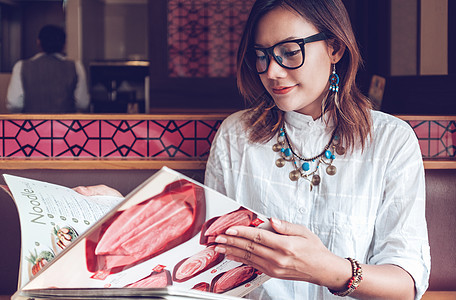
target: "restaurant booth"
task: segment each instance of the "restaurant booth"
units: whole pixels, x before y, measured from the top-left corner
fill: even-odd
[[[40,115],[7,114],[4,103],[0,102],[0,170],[2,174],[10,174],[53,183],[69,187],[102,184],[114,187],[125,195],[165,165],[203,183],[206,163],[212,141],[222,121],[232,112],[244,108],[235,83],[236,64],[235,57],[237,44],[252,1],[239,0],[221,1],[180,1],[175,0],[117,1],[66,1],[69,55],[82,60],[87,71],[91,93],[91,113],[83,114]],[[425,55],[429,49],[419,45],[416,28],[407,23],[414,19],[405,1],[366,1],[344,0],[354,25],[366,64],[358,78],[362,91],[367,95],[374,75],[384,83],[378,103],[383,111],[393,114],[407,122],[417,135],[423,156],[426,180],[426,212],[431,254],[430,287],[422,299],[429,300],[456,300],[456,113],[454,104],[455,60],[451,55],[446,63],[449,68],[445,76],[421,76],[419,68],[425,66],[415,54]],[[20,227],[16,207],[8,194],[0,190],[0,240],[4,245],[0,250],[0,300],[7,299],[17,290],[20,244]],[[435,65],[444,58],[438,42],[431,42],[430,62]],[[21,1],[32,7],[26,16],[48,15],[35,12],[44,7],[44,1]],[[455,49],[454,26],[448,25],[449,49]],[[413,65],[412,77],[394,73]],[[217,20],[210,26],[198,23],[209,19],[209,15]],[[455,2],[448,0],[448,12],[455,12]],[[443,18],[433,18],[431,23],[437,28]],[[424,41],[440,36],[430,31]],[[31,18],[30,27],[38,28],[36,19]],[[415,1],[429,5],[443,1]],[[132,33],[141,31],[141,38],[135,40]],[[6,85],[0,81],[0,92],[5,92]],[[429,14],[442,11],[422,8]],[[144,51],[139,59],[130,59],[139,52]],[[114,57],[97,57],[99,53],[110,54]],[[1,74],[0,79],[9,80],[9,74]],[[429,21],[423,17],[417,24]],[[123,11],[133,12],[129,17]],[[135,16],[133,25],[128,23]]]
[[[0,165],[2,174],[16,175],[72,187],[80,185],[106,184],[116,188],[125,195],[163,166],[168,166],[200,182],[204,179],[205,164],[214,135],[227,113],[206,113],[157,114],[61,115],[0,115]],[[431,249],[432,265],[429,290],[423,299],[454,299],[456,279],[454,253],[456,246],[455,228],[456,202],[456,175],[455,146],[456,120],[455,116],[399,116],[413,128],[418,137],[424,160],[426,179],[427,200],[426,211]],[[1,257],[5,258],[0,270],[1,294],[10,296],[16,289],[19,260],[20,238],[19,221],[15,206],[9,195],[1,191],[0,198],[0,238],[6,246],[1,248]]]

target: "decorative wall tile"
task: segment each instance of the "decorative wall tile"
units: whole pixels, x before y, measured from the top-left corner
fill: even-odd
[[[0,120],[0,157],[31,158],[49,157],[62,158],[158,158],[162,159],[175,158],[182,158],[205,159],[209,153],[211,144],[222,121],[220,120],[93,120]],[[422,153],[424,159],[447,158],[456,159],[456,120],[420,120],[418,121],[407,121],[416,133]]]
[[[3,121],[3,156],[14,157],[28,157],[32,156],[39,157],[45,157],[52,153],[50,141],[52,134],[52,128],[46,121],[24,120],[19,121]]]
[[[236,66],[236,53],[244,25],[254,0],[168,0],[168,65],[170,77],[231,77],[235,75]]]
[[[456,121],[452,120],[441,120],[437,121],[429,120],[421,120],[417,121],[408,121],[408,122],[415,132],[418,138],[422,153],[423,158],[455,158],[456,142]]]
[[[0,157],[69,157],[88,158],[92,157],[113,158],[204,158],[208,155],[211,143],[222,120],[201,121],[197,120],[166,120],[162,121],[148,120],[141,121],[119,120],[40,120],[36,121],[24,120],[0,120]]]

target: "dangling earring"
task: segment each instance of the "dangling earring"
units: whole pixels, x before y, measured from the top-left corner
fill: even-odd
[[[334,63],[333,65],[333,71],[329,78],[330,84],[329,91],[334,93],[332,94],[334,94],[333,100],[334,98],[334,103],[338,111],[342,117],[343,118],[348,122],[352,124],[354,123],[348,118],[345,115],[341,109],[338,97],[340,79],[336,72],[336,67]]]
[[[329,91],[331,91],[337,93],[339,90],[339,85],[340,79],[336,72],[336,67],[334,63],[333,66],[333,70],[332,74],[331,74],[329,79],[330,83]]]
[[[334,63],[333,65],[333,71],[329,78],[330,84],[329,91],[334,93],[334,101],[337,108],[338,109],[340,110],[338,98],[339,85],[340,79],[336,72],[336,67]]]

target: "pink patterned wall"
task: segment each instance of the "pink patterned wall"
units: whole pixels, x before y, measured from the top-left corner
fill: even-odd
[[[72,157],[87,158],[91,157],[114,158],[122,157],[135,158],[151,157],[158,158],[206,157],[209,151],[211,143],[222,120],[201,121],[197,120],[168,120],[158,121],[150,120],[140,121],[118,120],[0,120],[0,157]]]
[[[244,25],[254,0],[168,0],[168,29],[169,77],[234,77],[236,69],[236,57],[237,49]]]
[[[0,157],[34,157],[125,158],[206,158],[209,152],[211,143],[219,126],[223,119],[215,120],[60,120],[0,120]],[[407,121],[414,130],[418,138],[424,159],[447,158],[456,159],[456,120],[420,120],[418,121]]]

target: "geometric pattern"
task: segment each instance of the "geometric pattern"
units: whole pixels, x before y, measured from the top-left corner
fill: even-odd
[[[211,143],[222,120],[83,120],[0,120],[0,157],[11,158],[31,157],[56,158],[69,158],[73,157],[80,158],[204,158],[208,155]]]
[[[253,0],[168,0],[168,67],[169,77],[234,77],[236,70],[236,52]]]
[[[456,120],[440,120],[436,121],[432,120],[409,120],[408,122],[415,132],[418,138],[423,158],[456,158]]]
[[[225,117],[218,117],[208,120],[183,119],[173,120],[53,120],[0,120],[0,157],[7,158],[131,158],[181,158],[206,159],[209,153],[211,144],[218,128]],[[456,120],[404,120],[412,127],[418,139],[422,154],[424,159],[456,159]]]

